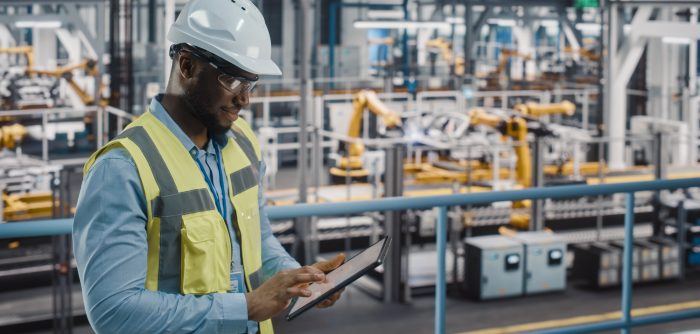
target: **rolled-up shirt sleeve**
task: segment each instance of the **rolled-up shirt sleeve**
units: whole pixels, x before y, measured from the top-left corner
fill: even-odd
[[[183,332],[210,333],[243,333],[247,331],[247,306],[244,293],[223,293],[196,296],[164,293],[145,289],[147,262],[146,204],[138,173],[133,161],[123,149],[115,149],[100,157],[85,177],[80,193],[73,228],[74,253],[78,268],[87,316],[96,333],[179,333]]]
[[[260,173],[258,198],[260,213],[262,257],[263,263],[263,278],[265,281],[278,272],[298,268],[302,266],[292,257],[288,253],[283,247],[277,238],[273,234],[269,218],[266,212],[266,200],[264,194],[263,180],[266,170],[266,165],[264,161],[260,161]]]

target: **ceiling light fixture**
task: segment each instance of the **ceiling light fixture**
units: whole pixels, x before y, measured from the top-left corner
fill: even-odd
[[[62,23],[59,21],[18,21],[13,24],[18,28],[51,28],[55,29],[61,27]]]
[[[662,39],[662,43],[667,44],[690,45],[688,44],[692,43],[690,38],[672,37],[663,37]]]
[[[450,23],[445,22],[433,21],[426,21],[422,22],[412,21],[355,21],[353,24],[354,28],[361,29],[431,29],[450,28]]]
[[[513,19],[489,19],[487,22],[490,24],[492,24],[504,27],[513,27],[516,25],[516,21]]]

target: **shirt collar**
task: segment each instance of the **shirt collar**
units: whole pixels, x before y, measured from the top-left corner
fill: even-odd
[[[196,157],[199,149],[172,118],[161,103],[163,94],[159,94],[151,99],[150,108],[151,113],[169,129],[189,152],[192,156]],[[228,142],[228,138],[235,138],[234,131],[230,130],[224,134],[212,136],[213,138],[222,149]],[[210,154],[217,154],[212,141],[213,140],[209,140],[204,150]]]

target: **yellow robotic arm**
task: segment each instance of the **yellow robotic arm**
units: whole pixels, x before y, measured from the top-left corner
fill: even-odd
[[[27,69],[27,74],[37,74],[61,78],[65,79],[68,84],[71,88],[79,97],[85,105],[93,105],[95,102],[95,98],[83,90],[73,79],[72,71],[79,69],[85,70],[87,74],[94,77],[99,81],[96,61],[91,59],[85,59],[79,63],[58,68],[54,70],[43,70]],[[100,86],[99,91],[103,90],[99,82]]]
[[[548,104],[538,104],[534,103],[518,104],[514,106],[515,110],[526,116],[535,117],[539,117],[547,115],[560,114],[565,114],[570,116],[574,114],[576,110],[576,105],[568,100],[564,100],[560,103]]]
[[[368,90],[362,90],[353,95],[353,111],[348,132],[348,136],[354,138],[360,138],[361,126],[365,108],[382,119],[387,128],[391,129],[401,126],[402,122],[398,114],[388,108],[378,97],[374,91]],[[360,143],[352,143],[349,147],[349,155],[352,157],[360,157],[364,152],[364,145]]]
[[[26,63],[27,70],[32,69],[34,60],[33,55],[33,48],[30,46],[15,46],[17,47],[0,48],[0,54],[22,54],[25,56],[27,64]]]
[[[454,56],[451,43],[447,41],[443,38],[435,38],[437,39],[432,39],[427,42],[426,45],[429,48],[438,50],[441,54],[444,60],[450,65]],[[454,60],[455,70],[455,74],[459,75],[463,75],[465,70],[465,63],[463,57],[456,57]]]
[[[361,126],[365,108],[382,119],[386,127],[389,129],[400,127],[402,123],[400,116],[395,112],[387,107],[378,97],[374,91],[368,90],[361,90],[353,95],[353,112],[350,121],[348,132],[348,136],[352,138],[360,138]],[[361,158],[365,148],[364,144],[360,143],[349,143],[347,151],[348,157],[340,157],[338,166],[330,169],[331,175],[340,179],[344,179],[350,169],[350,176],[354,178],[367,178],[368,172],[362,168],[362,163]]]
[[[27,129],[23,126],[19,124],[14,124],[12,125],[4,126],[0,127],[0,147],[5,148],[12,149],[16,147],[28,133]]]
[[[530,55],[526,54],[523,54],[513,50],[505,48],[502,48],[499,58],[499,62],[498,67],[496,73],[499,74],[504,73],[509,60],[514,57],[520,58],[526,61],[530,60]]]
[[[476,108],[471,110],[469,113],[471,125],[483,125],[488,126],[497,130],[504,136],[512,138],[517,145],[515,149],[517,158],[516,175],[518,183],[525,187],[530,187],[532,180],[532,159],[530,150],[527,139],[528,132],[527,123],[524,119],[520,117],[504,118],[486,113],[483,109]]]

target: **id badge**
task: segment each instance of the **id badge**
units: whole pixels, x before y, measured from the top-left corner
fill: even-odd
[[[231,272],[230,278],[231,292],[232,293],[241,293],[245,292],[244,279],[243,273],[241,271]]]

